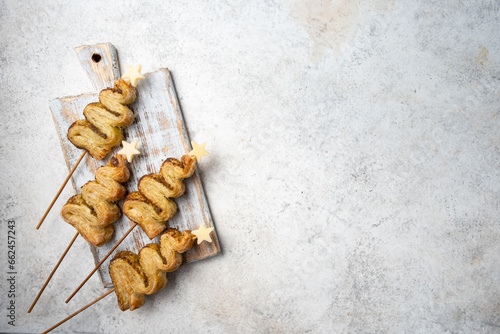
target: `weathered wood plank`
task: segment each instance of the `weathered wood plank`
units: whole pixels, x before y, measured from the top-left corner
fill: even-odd
[[[103,43],[90,46],[81,46],[76,48],[77,55],[83,68],[94,86],[96,93],[106,88],[111,86],[114,81],[120,77],[120,72],[118,58],[116,49],[111,43]]]
[[[131,177],[126,185],[129,192],[136,190],[139,178],[148,173],[158,172],[163,161],[169,157],[179,158],[190,151],[190,143],[184,123],[172,79],[167,69],[162,69],[145,75],[145,79],[140,81],[137,88],[137,100],[131,107],[135,115],[135,122],[124,130],[125,140],[139,139],[141,155],[135,157],[130,167]],[[196,229],[203,222],[207,227],[214,226],[198,172],[189,179],[185,180],[186,192],[182,197],[174,199],[178,206],[178,213],[169,222],[169,226],[178,228],[179,230]],[[83,109],[89,103],[98,101],[98,93],[61,98],[51,101],[50,106],[68,167],[71,168],[81,154],[81,150],[73,146],[66,137],[67,130],[74,121],[83,117]],[[88,155],[86,156],[85,163],[78,168],[73,176],[74,187],[79,193],[81,187],[88,181],[94,179],[95,170],[104,164],[121,147],[117,147],[100,163]],[[187,262],[199,260],[215,255],[221,251],[215,231],[211,235],[214,242],[197,245],[184,255]],[[106,254],[120,237],[127,231],[132,224],[124,214],[115,225],[115,234],[112,240],[103,246],[98,248],[91,246],[96,264]],[[101,73],[88,76],[102,83],[94,83],[96,87],[101,87],[106,78],[113,79],[99,90],[108,86],[119,77],[119,72],[109,69],[110,63],[95,66],[91,61],[81,61],[87,72],[96,70]],[[115,251],[130,250],[137,253],[139,249],[151,241],[138,225]],[[100,273],[104,286],[111,285],[108,268],[109,259],[101,268]],[[90,47],[77,48],[79,56],[86,54],[91,57],[95,50]],[[109,48],[102,57],[107,57],[106,53],[114,48]]]

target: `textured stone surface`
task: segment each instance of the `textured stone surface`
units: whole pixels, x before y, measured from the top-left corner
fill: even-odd
[[[78,239],[31,315],[25,313],[74,231],[60,220],[58,212],[73,190],[68,186],[39,232],[33,229],[67,172],[48,106],[49,99],[92,91],[91,85],[77,61],[74,47],[108,41],[117,47],[121,65],[141,63],[145,73],[167,66],[172,72],[190,136],[198,142],[206,141],[210,156],[199,167],[223,251],[218,257],[184,266],[169,276],[169,285],[135,312],[120,312],[112,295],[57,329],[62,333],[191,332],[195,333],[276,332],[455,333],[500,331],[500,133],[500,38],[500,7],[497,1],[343,1],[202,1],[104,2],[10,1],[0,2],[0,112],[1,216],[0,261],[0,332],[40,332],[104,292],[97,276],[66,306],[64,300],[93,265],[87,244]],[[16,328],[7,325],[7,219],[17,221]]]

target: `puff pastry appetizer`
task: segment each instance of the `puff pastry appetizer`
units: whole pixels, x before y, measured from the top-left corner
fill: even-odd
[[[99,95],[99,102],[95,103],[91,103],[85,107],[84,112],[85,120],[78,120],[71,125],[68,131],[68,138],[75,146],[87,150],[96,160],[102,160],[110,151],[115,146],[121,143],[123,136],[121,128],[129,126],[134,120],[134,115],[127,105],[132,104],[136,98],[136,90],[134,86],[121,78],[114,83],[114,87],[102,90]]]
[[[138,224],[144,231],[151,240],[165,230],[167,221],[177,213],[177,204],[170,198],[176,198],[184,194],[185,190],[183,179],[190,177],[194,172],[196,168],[196,158],[184,155],[180,161],[174,158],[169,158],[163,162],[159,174],[152,173],[144,176],[139,180],[138,187],[138,191],[131,192],[125,199],[122,209],[124,214],[130,219]]]
[[[121,215],[121,211],[115,203],[125,197],[126,193],[126,189],[121,183],[128,181],[130,174],[123,156],[116,154],[110,160],[107,165],[99,168],[96,172],[95,180],[87,183],[82,187],[81,193],[70,198],[61,211],[61,216],[66,222],[75,227],[84,239],[95,246],[100,246],[110,240],[114,232],[113,223],[117,221]]]
[[[122,311],[129,309],[132,311],[142,306],[145,301],[145,295],[150,295],[162,289],[167,283],[166,273],[174,271],[182,264],[182,253],[188,251],[192,247],[196,237],[188,230],[181,233],[175,229],[168,229],[160,238],[159,244],[154,243],[148,244],[141,249],[138,255],[129,251],[124,251],[117,254],[110,263],[109,270],[112,281],[114,285],[119,306]]]

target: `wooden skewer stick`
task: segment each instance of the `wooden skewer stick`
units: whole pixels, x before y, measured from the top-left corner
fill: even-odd
[[[47,330],[42,333],[43,334],[49,333],[51,331],[59,326],[73,317],[86,309],[102,299],[116,290],[113,288],[96,299],[72,314],[59,322]]]
[[[54,274],[57,269],[69,250],[80,233],[78,231],[74,236],[57,263],[48,277],[32,304],[26,313],[30,313],[34,307],[43,292]]]
[[[105,261],[121,243],[128,235],[138,224],[134,223],[129,229],[113,247],[106,255],[96,266],[80,285],[77,288],[70,296],[64,303],[68,303],[74,296],[83,286],[90,278],[100,267]]]
[[[46,217],[55,203],[59,196],[77,167],[88,151],[84,150],[79,158],[71,170],[61,186],[59,190],[52,201],[41,219],[35,229],[39,229],[43,222]]]

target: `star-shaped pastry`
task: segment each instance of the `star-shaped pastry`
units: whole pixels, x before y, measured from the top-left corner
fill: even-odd
[[[215,229],[212,227],[208,228],[202,223],[197,230],[193,230],[192,233],[193,234],[197,237],[197,244],[199,244],[204,241],[210,242],[211,244],[212,240],[209,234]]]
[[[120,154],[126,156],[128,162],[131,163],[134,155],[138,155],[142,153],[136,148],[136,147],[138,143],[138,140],[134,140],[133,142],[129,143],[125,141],[122,141],[123,148],[119,151],[118,150],[118,154]]]
[[[205,150],[206,143],[205,143],[198,145],[196,142],[192,141],[191,140],[191,144],[193,148],[193,150],[188,153],[191,156],[195,156],[199,164],[199,162],[201,162],[203,156],[209,156],[210,154],[206,151]]]
[[[142,66],[138,65],[134,67],[127,65],[126,66],[126,70],[125,74],[122,75],[122,79],[129,80],[132,86],[136,87],[137,85],[138,80],[146,78],[140,73]]]

